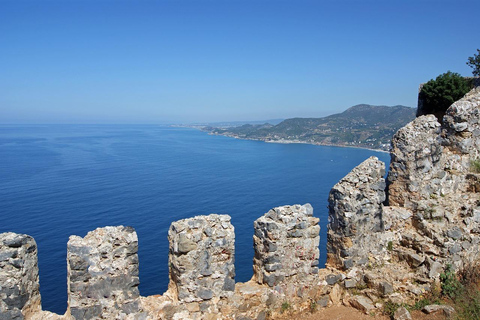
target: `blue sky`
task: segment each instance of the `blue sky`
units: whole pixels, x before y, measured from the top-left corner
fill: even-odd
[[[0,0],[0,123],[151,123],[256,120],[296,117],[318,117],[342,111],[355,104],[402,105],[416,107],[418,85],[449,70],[471,77],[471,70],[465,63],[480,47],[480,39],[477,26],[480,0],[406,0],[350,1],[198,0],[194,1],[48,0],[40,1]]]

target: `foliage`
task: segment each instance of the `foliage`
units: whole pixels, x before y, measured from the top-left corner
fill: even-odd
[[[442,290],[442,294],[449,297],[449,298],[454,299],[458,297],[462,294],[464,289],[462,284],[457,277],[451,265],[447,264],[446,268],[444,273],[440,274],[441,286]]]
[[[462,297],[456,301],[455,308],[457,312],[457,318],[459,319],[472,320],[476,320],[480,319],[480,293],[478,290],[469,294],[462,295]]]
[[[311,299],[309,306],[310,312],[313,313],[315,312],[317,308],[317,304],[316,301],[312,300]]]
[[[387,249],[388,251],[392,251],[393,249],[393,242],[391,241],[389,241],[387,245]]]
[[[433,79],[424,84],[420,92],[420,99],[423,100],[423,114],[434,114],[440,119],[444,114],[448,107],[456,101],[462,98],[471,88],[471,83],[459,74],[448,71],[449,72],[439,75],[434,81]]]
[[[415,303],[412,307],[413,310],[420,310],[424,308],[425,306],[435,304],[440,304],[440,300],[436,297],[432,296],[427,296],[429,297],[425,297],[415,302]]]
[[[473,69],[472,74],[475,76],[480,76],[480,49],[477,49],[477,54],[475,54],[471,57],[469,57],[467,62],[466,64],[470,66]]]
[[[479,289],[480,281],[480,270],[478,264],[467,264],[459,274],[459,279],[463,287],[461,293],[456,295],[454,302],[455,303],[454,307],[457,312],[457,318],[467,320],[480,319],[480,293]]]
[[[398,303],[395,303],[391,301],[385,301],[383,308],[383,313],[388,316],[393,317],[393,316],[395,312],[400,306]]]
[[[450,298],[456,311],[456,319],[469,320],[476,320],[480,319],[480,292],[479,288],[480,282],[480,273],[479,264],[474,265],[466,265],[458,275],[455,275],[450,265],[447,265],[445,272],[441,274],[441,280],[442,294]]]
[[[476,173],[480,173],[480,159],[474,159],[476,160],[471,160],[470,163],[470,167],[471,171]]]
[[[291,307],[290,303],[287,301],[286,301],[282,303],[281,307],[281,311],[282,313],[290,309]]]

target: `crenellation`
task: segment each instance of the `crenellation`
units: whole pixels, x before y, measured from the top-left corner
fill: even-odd
[[[235,289],[235,276],[234,257],[235,253],[234,238],[235,240],[234,229],[230,222],[231,216],[212,214],[208,216],[197,216],[193,218],[177,221],[172,223],[168,233],[168,238],[170,243],[169,258],[171,287],[173,287],[179,300],[183,302],[201,302],[216,299],[226,298],[232,295]]]
[[[100,228],[88,233],[84,238],[77,236],[71,236],[67,245],[67,265],[68,271],[67,275],[68,293],[68,311],[74,319],[111,319],[116,318],[137,319],[141,311],[138,287],[139,283],[138,260],[138,240],[135,230],[131,227],[120,226]]]
[[[37,263],[37,246],[35,240],[30,236],[8,232],[0,234],[0,319],[25,319],[31,316],[32,314],[41,310],[41,298],[39,290],[38,261]]]
[[[347,270],[356,265],[365,265],[368,261],[369,254],[376,251],[375,244],[379,242],[375,237],[377,232],[383,231],[384,227],[382,216],[383,203],[385,199],[385,165],[375,157],[371,157],[355,168],[332,188],[329,197],[329,216],[327,254],[327,264]]]
[[[298,289],[314,283],[318,273],[319,245],[319,233],[320,229],[318,218],[313,217],[313,209],[310,204],[278,207],[271,210],[254,222],[254,280],[261,284],[266,284],[270,287],[275,287],[279,290],[283,290],[288,294],[295,294]]]

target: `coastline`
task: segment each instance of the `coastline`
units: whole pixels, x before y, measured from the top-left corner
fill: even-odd
[[[192,128],[198,129],[205,132],[210,135],[215,135],[228,137],[236,139],[242,140],[261,141],[267,143],[290,144],[306,144],[320,146],[340,147],[347,148],[354,148],[368,150],[378,152],[386,153],[390,154],[390,151],[359,146],[353,146],[334,144],[330,144],[314,143],[298,140],[268,140],[248,138],[242,138],[237,136],[220,134],[213,133],[203,130],[197,127]]]

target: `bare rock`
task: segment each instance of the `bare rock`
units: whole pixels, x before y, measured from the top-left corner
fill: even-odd
[[[449,317],[455,313],[455,309],[453,307],[445,305],[427,305],[421,310],[424,312],[428,314],[435,313],[440,311],[444,313],[445,316]]]
[[[372,301],[368,297],[358,295],[353,297],[349,300],[351,306],[367,314],[372,310],[376,309],[375,308]]]
[[[412,320],[412,318],[408,310],[404,307],[398,307],[393,316],[393,319],[396,320]]]

